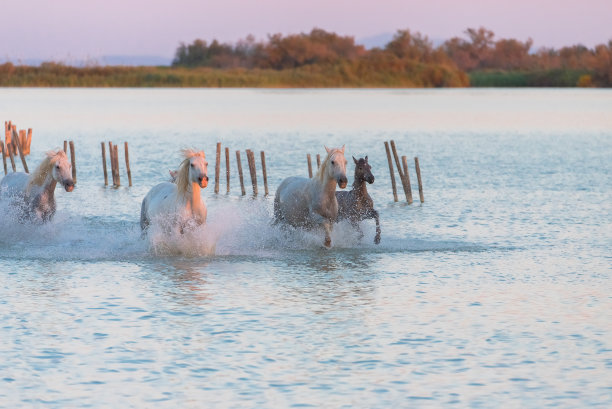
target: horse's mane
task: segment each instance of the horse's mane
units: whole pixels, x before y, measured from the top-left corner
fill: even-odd
[[[196,156],[200,156],[205,160],[205,155],[204,151],[197,151],[190,149],[184,149],[181,151],[185,159],[182,162],[177,171],[176,180],[177,189],[180,194],[184,194],[188,191],[190,183],[189,182],[189,171],[190,159]]]
[[[317,172],[317,173],[314,178],[318,178],[321,182],[325,182],[326,172],[327,167],[332,158],[335,154],[339,152],[342,153],[342,149],[338,148],[332,148],[328,153],[326,159],[322,162],[321,166]]]
[[[43,185],[49,173],[58,161],[63,158],[67,159],[66,153],[60,149],[59,150],[46,152],[45,157],[35,170],[31,173],[29,182],[28,187],[35,185],[39,186]]]

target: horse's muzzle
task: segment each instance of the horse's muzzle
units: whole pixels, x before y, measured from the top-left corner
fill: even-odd
[[[370,176],[372,177],[369,177],[365,180],[370,184],[374,183],[375,179],[374,176]]]
[[[346,177],[342,177],[337,180],[338,186],[342,189],[346,188],[348,181]]]
[[[208,176],[203,176],[198,178],[200,186],[200,187],[204,188],[207,187],[208,182],[209,178]]]
[[[65,190],[68,192],[72,192],[74,189],[74,183],[72,182],[66,182],[64,185]]]

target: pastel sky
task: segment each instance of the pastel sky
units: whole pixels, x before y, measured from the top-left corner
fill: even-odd
[[[308,32],[315,27],[354,37],[358,40],[407,28],[439,40],[461,35],[466,28],[483,26],[495,32],[497,38],[533,39],[535,47],[546,46],[558,47],[580,43],[590,47],[612,39],[612,0],[162,0],[0,0],[2,19],[0,26],[0,60],[38,59],[97,58],[107,55],[151,55],[171,58],[181,42],[189,43],[198,38],[209,40],[216,38],[225,42],[233,42],[252,33],[257,39],[265,39],[268,34]]]

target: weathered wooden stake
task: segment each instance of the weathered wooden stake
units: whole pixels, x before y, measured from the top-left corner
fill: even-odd
[[[109,147],[109,158],[110,162],[111,172],[112,181],[114,186],[116,185],[116,175],[115,168],[114,153],[113,144],[110,140],[108,143]]]
[[[108,180],[107,167],[106,160],[105,143],[101,141],[102,164],[103,166],[104,182],[105,186],[108,186]]]
[[[403,172],[406,183],[406,184],[408,191],[408,204],[412,204],[413,203],[413,199],[410,179],[408,171],[407,160],[406,156],[402,156],[402,160]]]
[[[398,200],[395,179],[393,165],[390,152],[389,145],[387,141],[384,142],[384,143],[386,151],[391,180],[392,187],[394,199],[395,202],[399,201]]]
[[[32,137],[32,128],[28,128],[27,133],[26,143],[25,145],[24,154],[29,155],[30,153]]]
[[[7,168],[6,155],[4,145],[4,144],[0,139],[0,150],[2,151],[2,155],[4,172],[5,176],[8,173]]]
[[[236,152],[237,165],[239,176],[240,183],[241,187],[242,196],[246,195],[246,193],[244,185],[243,173],[242,169],[240,152],[238,149]]]
[[[421,203],[424,203],[424,198],[422,182],[418,157],[414,157],[415,163],[415,167],[417,175],[418,184],[420,200]]]
[[[219,193],[220,169],[221,146],[221,143],[217,141],[216,148],[216,152],[215,173],[215,184],[214,193],[217,194]]]
[[[129,154],[128,143],[124,141],[125,159],[126,165],[126,169],[128,177],[129,186],[131,187],[132,185],[131,171],[130,167],[129,158]]]
[[[13,172],[16,172],[16,167],[14,158],[13,154],[13,150],[11,146],[7,142],[6,146],[7,148],[6,150],[8,151],[12,168]]]
[[[406,200],[409,204],[412,203],[412,196],[410,191],[410,187],[407,183],[404,172],[403,173],[402,167],[400,163],[395,144],[394,140],[390,141],[394,158],[400,178],[405,195]]]
[[[268,196],[269,194],[267,180],[267,175],[265,157],[265,153],[266,152],[262,151],[260,152],[261,158],[262,168],[263,178],[264,184],[265,196]]]
[[[226,182],[227,186],[226,189],[226,193],[229,194],[230,192],[230,153],[229,148],[225,147],[226,171]]]
[[[73,182],[76,186],[77,180],[77,173],[76,168],[75,153],[74,142],[72,140],[69,142],[72,170],[72,174]]]
[[[68,141],[64,140],[63,145],[63,149],[65,153],[68,153],[68,147],[67,142]]]
[[[317,165],[317,169],[320,169],[321,163],[321,159],[320,154],[318,154],[316,155]]]
[[[313,177],[312,170],[311,159],[311,155],[309,154],[307,154],[307,160],[308,168],[309,178],[311,178]]]
[[[257,179],[256,172],[256,168],[254,154],[252,150],[248,149],[246,151],[249,169],[252,183],[254,197],[258,195]]]
[[[113,146],[114,151],[114,155],[116,172],[116,181],[117,181],[116,185],[119,186],[120,186],[120,174],[119,169],[118,150],[118,146],[116,145]]]
[[[22,150],[21,139],[22,134],[25,138],[25,131],[20,131],[20,135],[17,134],[17,132],[16,128],[13,128],[13,140],[15,141],[17,148],[22,164],[23,168],[26,173],[30,173]]]

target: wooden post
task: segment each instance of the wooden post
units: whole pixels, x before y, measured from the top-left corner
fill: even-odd
[[[216,152],[215,173],[215,183],[214,194],[218,194],[219,190],[220,172],[220,167],[221,147],[221,143],[217,141],[216,148]]]
[[[417,175],[418,185],[419,190],[420,202],[423,203],[424,201],[424,197],[422,183],[420,169],[418,157],[414,157],[415,162],[415,166]]]
[[[268,196],[269,194],[267,180],[267,175],[265,159],[265,153],[266,152],[262,151],[260,152],[261,158],[262,168],[263,178],[264,184],[265,196]]]
[[[311,159],[311,155],[309,154],[307,154],[307,160],[308,168],[309,178],[311,178],[313,177],[312,170]]]
[[[408,171],[407,160],[406,156],[402,156],[402,162],[404,175],[407,183],[409,196],[409,204],[412,204],[413,200],[412,192],[411,189],[411,185]]]
[[[229,148],[225,147],[226,171],[226,182],[227,186],[226,189],[226,193],[229,194],[230,192],[230,155]]]
[[[119,169],[118,150],[118,146],[116,145],[113,146],[114,151],[114,155],[116,172],[116,177],[117,181],[116,185],[119,186],[120,186],[120,174]]]
[[[11,134],[12,136],[12,130],[11,123],[9,120],[8,125],[5,121],[5,145],[7,152],[10,157],[10,153],[12,148],[12,139]]]
[[[406,200],[409,204],[412,203],[412,196],[410,192],[409,194],[410,187],[407,185],[405,176],[400,163],[395,144],[394,140],[390,141],[394,158],[400,178],[405,195]]]
[[[242,196],[246,195],[246,193],[244,185],[243,173],[241,163],[241,159],[240,152],[238,149],[236,152],[237,165],[239,176],[240,183],[241,187]]]
[[[104,182],[105,186],[108,186],[108,180],[107,167],[106,160],[105,143],[101,141],[102,164],[103,166]]]
[[[13,154],[13,150],[11,144],[10,145],[8,141],[6,144],[6,150],[8,151],[11,164],[13,172],[16,172],[16,167]],[[8,135],[10,132],[6,134]]]
[[[128,177],[129,187],[133,186],[132,185],[131,171],[130,167],[129,158],[129,154],[128,143],[126,142],[124,142],[125,159],[126,165],[126,169]]]
[[[29,155],[30,153],[31,144],[32,138],[32,128],[28,128],[27,132],[27,136],[26,141],[24,152],[25,155]]]
[[[317,165],[317,169],[320,169],[321,163],[321,159],[320,154],[318,154],[316,155]]]
[[[252,183],[253,191],[254,196],[257,196],[258,192],[257,182],[256,169],[255,163],[254,154],[251,149],[247,149],[246,151],[249,169]]]
[[[113,185],[116,185],[116,175],[115,170],[114,153],[113,144],[110,140],[108,143],[109,147],[109,158],[111,169],[111,174]]]
[[[12,133],[11,143],[13,154],[13,155],[17,155],[18,153],[18,149],[17,145],[19,137],[18,136],[16,125],[12,125],[11,131]]]
[[[29,173],[29,171],[21,146],[21,138],[22,134],[25,138],[25,131],[20,131],[20,135],[17,134],[17,132],[16,128],[13,128],[13,139],[17,147],[17,150],[19,154],[22,164],[25,173]]]
[[[386,151],[391,180],[392,187],[393,191],[394,201],[397,202],[398,200],[394,172],[393,165],[390,152],[389,145],[387,141],[384,142],[384,143]]]
[[[75,159],[75,153],[74,142],[72,140],[69,142],[72,170],[72,174],[73,182],[76,186],[77,180],[76,164]]]
[[[4,144],[0,139],[0,149],[2,152],[2,156],[4,172],[5,176],[8,173],[7,168],[6,155],[4,145]]]
[[[65,140],[64,139],[63,145],[63,149],[65,153],[68,153],[67,141]]]

